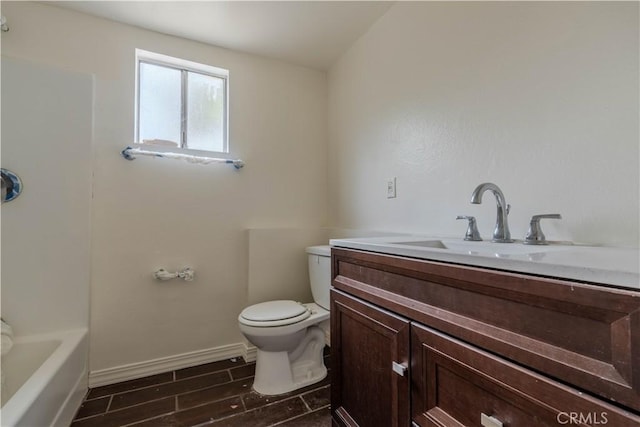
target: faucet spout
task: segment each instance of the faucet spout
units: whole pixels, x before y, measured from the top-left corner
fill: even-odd
[[[483,183],[478,185],[473,192],[470,200],[472,204],[480,204],[484,193],[489,190],[493,193],[496,199],[497,211],[496,225],[493,234],[492,242],[505,243],[510,243],[514,241],[511,237],[508,225],[508,214],[511,206],[506,203],[504,195],[498,186],[492,183]]]

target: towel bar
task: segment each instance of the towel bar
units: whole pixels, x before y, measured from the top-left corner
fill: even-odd
[[[128,160],[134,160],[137,155],[159,157],[177,159],[182,159],[194,163],[204,164],[215,163],[233,164],[236,169],[241,169],[245,163],[239,159],[233,159],[217,158],[197,155],[164,151],[156,151],[146,150],[129,146],[121,151],[121,155]]]

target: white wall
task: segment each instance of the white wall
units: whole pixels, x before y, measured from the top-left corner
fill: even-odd
[[[248,264],[248,293],[247,300],[248,304],[254,304],[266,301],[282,299],[289,299],[302,302],[309,302],[313,300],[309,281],[307,253],[302,249],[312,245],[328,244],[329,238],[329,230],[317,228],[309,229],[296,229],[278,228],[276,229],[254,229],[248,230],[249,249]]]
[[[95,371],[244,341],[237,327],[237,315],[247,302],[247,228],[291,227],[312,228],[326,224],[327,179],[326,138],[326,75],[322,72],[150,32],[42,4],[3,2],[2,11],[10,23],[11,31],[2,35],[2,53],[95,75],[95,132],[91,305],[91,371]],[[247,162],[240,172],[227,165],[194,165],[174,160],[141,158],[129,163],[120,156],[120,151],[132,141],[134,124],[134,48],[138,48],[230,69],[230,144],[232,153]],[[192,282],[173,281],[160,283],[150,278],[153,271],[161,267],[173,270],[189,265],[195,269],[196,279]]]
[[[639,54],[638,3],[586,2],[398,2],[329,71],[329,119],[330,223],[336,227],[401,231],[462,237],[467,226],[454,218],[460,214],[477,215],[482,236],[489,240],[495,221],[495,204],[491,193],[485,195],[482,206],[468,203],[474,187],[485,181],[499,184],[512,208],[509,218],[513,237],[524,237],[531,214],[562,213],[563,221],[547,221],[542,226],[548,238],[622,246],[638,246],[639,192]],[[386,182],[397,176],[397,199],[386,199]]]
[[[89,327],[90,242],[93,80],[91,75],[70,72],[4,57],[1,62],[2,88],[2,166],[17,174],[22,181],[23,191],[17,198],[1,206],[2,256],[2,316],[12,327],[17,336]]]
[[[565,218],[559,222],[548,221],[544,228],[548,238],[637,246],[639,209],[638,90],[638,5],[634,3],[397,3],[330,70],[328,87],[324,73],[101,20],[40,3],[2,2],[2,12],[9,20],[11,31],[2,35],[2,54],[78,73],[95,74],[91,298],[91,369],[95,371],[240,342],[236,317],[248,300],[249,246],[246,229],[284,228],[307,230],[330,224],[338,228],[369,229],[462,236],[466,227],[453,219],[457,214],[476,214],[484,237],[489,238],[495,217],[495,206],[488,193],[482,206],[469,205],[470,193],[479,182],[492,181],[501,186],[513,207],[510,222],[515,237],[524,235],[530,214],[560,212]],[[118,154],[133,138],[134,48],[139,48],[227,68],[231,74],[231,151],[248,163],[241,172],[222,165],[202,166],[160,159],[141,158],[129,163]],[[175,269],[190,264],[198,275],[194,282],[155,282],[150,276],[156,268]],[[386,180],[398,177],[398,199],[386,199]],[[255,288],[256,299],[264,297],[264,289]],[[269,248],[262,235],[259,248]]]

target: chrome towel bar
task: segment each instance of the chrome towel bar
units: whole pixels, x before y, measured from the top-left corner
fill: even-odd
[[[245,164],[241,159],[233,159],[217,158],[183,153],[179,153],[167,151],[156,151],[146,150],[135,147],[128,146],[121,151],[121,155],[128,160],[134,160],[139,155],[148,156],[177,159],[181,159],[193,163],[203,164],[218,163],[232,164],[237,169],[241,169]]]

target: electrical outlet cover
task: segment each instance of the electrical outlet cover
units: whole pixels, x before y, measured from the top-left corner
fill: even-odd
[[[396,198],[396,179],[394,176],[394,178],[388,181],[387,184],[387,198]]]

